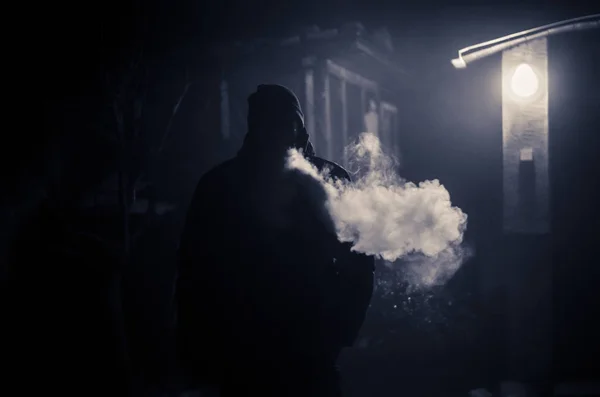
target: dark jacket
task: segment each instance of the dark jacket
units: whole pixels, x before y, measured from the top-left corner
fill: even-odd
[[[184,368],[198,376],[218,382],[223,368],[245,360],[247,365],[258,365],[258,361],[281,357],[311,357],[315,359],[335,359],[343,347],[352,345],[362,324],[372,295],[374,264],[373,258],[351,252],[349,245],[338,242],[333,223],[324,207],[326,197],[323,188],[311,178],[296,171],[283,172],[271,180],[255,170],[253,164],[238,156],[207,173],[199,182],[191,203],[179,250],[176,296],[178,323],[178,352]],[[333,177],[350,180],[348,173],[335,163],[311,156],[310,161],[321,169],[328,166]]]

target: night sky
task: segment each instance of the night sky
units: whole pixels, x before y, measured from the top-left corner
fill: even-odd
[[[119,2],[112,1],[81,4],[58,2],[39,10],[28,22],[31,27],[37,25],[38,37],[31,39],[36,47],[42,49],[64,68],[65,77],[79,65],[84,66],[105,62],[121,55],[137,40],[144,37],[150,48],[160,51],[169,51],[181,46],[194,46],[198,48],[221,41],[241,40],[253,37],[280,36],[304,26],[316,24],[322,27],[336,27],[347,21],[358,20],[368,28],[387,26],[394,36],[399,47],[417,45],[428,53],[427,59],[440,60],[452,56],[454,51],[467,45],[517,31],[555,21],[592,13],[599,10],[590,2],[576,1],[549,3],[540,1],[485,2],[467,1],[442,2],[436,1],[404,2],[381,1],[365,2],[352,1],[260,2],[235,0],[214,2],[202,1],[156,1]],[[409,57],[413,55],[410,50],[402,55]]]
[[[24,25],[36,34],[20,36],[19,44],[12,42],[20,61],[29,67],[42,64],[34,73],[28,73],[28,81],[34,81],[48,109],[78,95],[95,95],[104,87],[104,72],[130,58],[133,50],[143,44],[146,57],[153,54],[159,57],[193,56],[202,64],[211,62],[210,57],[203,57],[203,49],[227,42],[259,37],[279,37],[305,26],[317,25],[322,28],[337,27],[348,21],[359,21],[371,30],[386,25],[393,36],[398,64],[409,71],[419,70],[419,79],[432,84],[425,89],[434,90],[439,80],[435,77],[452,72],[449,61],[462,47],[525,29],[560,20],[598,12],[591,2],[573,1],[548,4],[542,1],[482,2],[435,2],[350,1],[260,2],[233,0],[225,1],[112,1],[90,2],[59,1],[38,6],[35,12],[20,13]],[[21,74],[24,68],[17,62],[15,66]]]

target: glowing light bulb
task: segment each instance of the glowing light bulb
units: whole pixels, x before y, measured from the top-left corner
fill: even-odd
[[[539,87],[539,82],[538,77],[530,65],[523,63],[518,66],[515,71],[512,77],[511,82],[511,89],[517,96],[525,98],[530,97],[536,93]]]

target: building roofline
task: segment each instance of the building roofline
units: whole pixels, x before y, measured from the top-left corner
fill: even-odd
[[[375,47],[371,46],[362,39],[358,38],[353,44],[357,47],[356,48],[380,63],[389,69],[399,77],[406,78],[411,76],[405,69],[400,67],[387,57],[383,54]]]
[[[458,51],[458,57],[451,60],[454,67],[458,69],[462,69],[466,68],[468,64],[496,53],[504,51],[529,41],[535,40],[540,38],[558,34],[589,29],[600,28],[600,14],[595,14],[557,22],[539,27],[526,30],[481,43],[464,48]]]
[[[315,26],[304,30],[294,35],[283,38],[260,39],[250,40],[245,42],[223,43],[215,48],[215,53],[225,65],[231,66],[235,69],[245,62],[251,63],[262,56],[275,52],[279,55],[288,50],[290,54],[300,57],[311,56],[323,57],[323,59],[340,57],[344,54],[363,54],[387,69],[394,79],[406,79],[410,76],[406,70],[395,64],[392,57],[393,47],[388,54],[376,38],[376,34],[368,34],[362,25],[358,23],[349,23],[340,28],[326,29],[321,29]]]

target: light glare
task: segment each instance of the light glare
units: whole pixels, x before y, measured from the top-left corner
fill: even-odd
[[[530,65],[523,63],[518,66],[515,71],[512,77],[511,82],[511,88],[514,93],[518,96],[524,98],[530,97],[536,93],[539,87],[539,83],[538,78],[536,74],[533,70]]]

